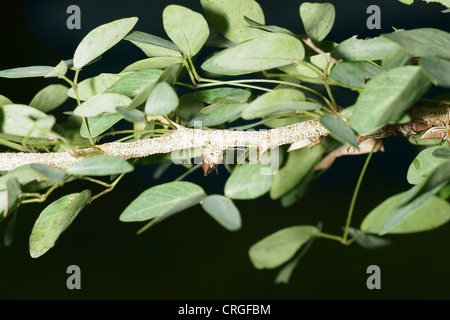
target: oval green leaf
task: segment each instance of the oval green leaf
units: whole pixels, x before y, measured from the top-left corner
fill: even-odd
[[[63,85],[55,84],[57,85],[50,85],[46,87],[41,90],[35,95],[30,103],[30,106],[42,111],[42,112],[47,113],[62,105],[68,98],[68,92],[69,88]]]
[[[44,176],[50,181],[54,183],[61,183],[64,179],[66,175],[66,174],[63,170],[47,165],[35,163],[34,164],[30,164],[30,168],[31,168]]]
[[[124,117],[118,113],[114,113],[112,114],[108,114],[91,117],[86,117],[87,124],[89,131],[91,137],[96,137],[98,136],[110,128]],[[84,138],[88,138],[89,136],[86,130],[86,126],[80,126],[80,135]]]
[[[180,49],[172,42],[162,38],[149,34],[139,31],[131,31],[124,39],[129,41],[138,47],[149,57],[176,57],[181,58]]]
[[[396,50],[401,47],[383,37],[378,37],[366,40],[358,39],[354,36],[342,42],[336,47],[332,50],[331,54],[334,58],[338,59],[351,60],[381,60],[390,52]]]
[[[103,92],[106,93],[116,93],[125,95],[133,99],[136,96],[149,85],[157,82],[162,73],[162,70],[152,69],[151,69],[134,72],[126,75],[122,77]]]
[[[228,230],[233,231],[238,231],[241,227],[241,219],[240,212],[231,199],[228,198],[221,195],[209,195],[202,203],[202,208],[221,225]]]
[[[200,203],[206,196],[204,190],[199,186],[190,182],[180,181],[174,181],[149,188],[140,195],[131,203],[127,207],[123,212],[119,219],[126,222],[137,221],[144,221],[164,215],[174,214]]]
[[[221,34],[229,40],[235,43],[239,43],[246,40],[254,38],[260,35],[262,31],[248,26],[247,22],[243,19],[246,17],[261,24],[265,24],[264,14],[259,4],[253,0],[227,0],[226,2],[221,0],[201,0],[201,4],[208,20]]]
[[[134,171],[134,167],[129,163],[125,160],[120,158],[108,155],[96,155],[98,156],[93,156],[83,159],[66,169],[66,172],[69,174],[81,176],[99,176],[112,175]]]
[[[304,56],[304,49],[300,40],[290,35],[278,33],[265,33],[257,38],[235,45],[218,53],[203,63],[202,69],[213,73],[229,75],[241,75],[279,67],[299,62],[303,60]]]
[[[74,114],[78,116],[85,117],[91,117],[101,115],[101,114],[116,113],[116,107],[121,106],[128,106],[132,100],[128,97],[124,95],[116,93],[104,93],[92,97],[80,105],[74,110]]]
[[[137,61],[130,65],[125,68],[125,69],[120,73],[137,71],[151,69],[164,69],[174,64],[182,63],[182,61],[181,57],[155,57],[153,58],[149,58]]]
[[[312,237],[316,235],[319,231],[316,227],[310,226],[294,226],[282,229],[268,236],[251,246],[249,253],[250,258],[255,268],[260,269],[266,268],[271,269],[279,266],[291,259],[298,250]]]
[[[432,155],[435,151],[442,148],[438,146],[434,146],[421,151],[413,161],[409,167],[407,174],[407,181],[411,184],[417,184],[425,180],[433,171],[437,166],[446,161],[446,159],[439,158]]]
[[[351,128],[343,121],[341,117],[340,117],[335,114],[324,114],[320,119],[320,123],[327,129],[329,130],[331,136],[343,144],[347,144],[359,150],[359,145],[355,134]]]
[[[218,103],[245,102],[249,99],[251,95],[251,91],[246,89],[242,89],[225,87],[218,88],[198,91],[193,94],[198,99],[206,103],[211,104]]]
[[[94,96],[102,93],[120,79],[123,75],[103,73],[98,76],[91,78],[86,79],[82,81],[78,84],[78,96],[81,101],[85,101]],[[68,92],[69,97],[76,99],[76,95],[73,89],[74,88],[70,88]]]
[[[254,163],[247,163],[239,166],[231,175],[228,179],[225,185],[225,196],[234,199],[254,199],[263,195],[269,191],[273,183],[273,175],[265,172],[271,168],[260,163],[252,164]]]
[[[138,21],[138,17],[132,17],[117,20],[100,26],[89,32],[82,40],[74,52],[73,64],[75,68],[80,69],[93,60],[101,55],[112,47],[128,34]]]
[[[174,89],[166,82],[160,82],[154,87],[149,96],[146,102],[145,109],[145,114],[153,116],[159,116],[166,115],[176,110],[178,106],[179,102],[178,97]]]
[[[420,67],[421,66],[429,78],[434,82],[443,87],[450,88],[450,61],[443,59],[439,57],[425,57],[419,60]]]
[[[323,156],[324,151],[323,146],[319,145],[312,148],[291,151],[285,164],[274,176],[274,182],[271,188],[270,193],[271,199],[277,199],[283,196],[296,187],[309,173]]]
[[[247,120],[272,116],[290,113],[294,113],[300,110],[316,110],[320,109],[320,105],[305,100],[305,96],[301,91],[294,89],[278,89],[265,93],[250,103],[245,109],[242,114],[242,118]]]
[[[90,190],[84,190],[83,192],[66,195],[55,201],[45,208],[40,214],[34,225],[29,239],[30,253],[31,257],[36,258],[41,256],[54,246],[57,239],[69,226],[89,201],[91,194]]]
[[[450,204],[436,196],[432,196],[398,224],[387,232],[390,234],[398,234],[419,232],[434,229],[444,224],[450,220]],[[384,201],[370,212],[364,219],[360,227],[362,231],[370,233],[378,234],[386,220],[388,215],[395,206],[404,193],[401,193],[390,197]]]
[[[176,5],[168,5],[163,12],[163,25],[166,32],[170,39],[183,51],[184,55],[192,57],[198,53],[205,43],[209,36],[209,28],[207,22],[201,14],[182,6]]]
[[[354,106],[350,120],[350,126],[360,135],[372,132],[384,126],[389,123],[394,123],[402,118],[405,111],[430,87],[430,82],[423,74],[420,67],[414,66],[406,66],[389,70],[378,75],[367,83],[364,90],[359,96]]]
[[[354,88],[364,88],[366,81],[372,78],[381,73],[381,69],[377,66],[372,63],[365,61],[343,61],[336,65],[333,69],[330,75],[331,79],[341,84]]]
[[[46,118],[47,116],[46,114],[34,108],[25,105],[15,104],[10,104],[8,105],[4,105],[0,107],[0,118],[1,132],[7,134],[19,136],[40,137],[44,138],[48,136],[42,133],[35,129],[35,120]]]
[[[207,126],[215,126],[229,121],[233,121],[235,119],[240,115],[247,105],[243,103],[229,103],[231,104],[226,104],[221,107],[213,112],[212,112],[205,117],[201,119],[202,125]]]
[[[32,66],[28,67],[24,67],[9,69],[4,70],[0,71],[0,77],[9,78],[16,78],[39,77],[43,77],[45,76],[52,71],[54,67],[48,66]]]
[[[335,20],[335,9],[333,4],[329,3],[315,3],[303,2],[300,6],[300,14],[305,30],[306,34],[310,37],[313,42],[317,43],[323,40],[328,34],[331,30]]]

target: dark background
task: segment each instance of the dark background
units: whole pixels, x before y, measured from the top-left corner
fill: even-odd
[[[429,232],[387,237],[394,242],[390,247],[374,250],[365,250],[356,245],[348,247],[323,239],[317,240],[295,270],[288,285],[275,285],[274,280],[278,270],[256,270],[252,266],[247,254],[249,246],[267,235],[287,226],[323,223],[324,232],[341,234],[354,187],[365,158],[365,156],[339,158],[331,169],[312,185],[303,199],[289,209],[283,209],[277,201],[271,201],[268,196],[252,201],[236,201],[243,218],[243,228],[237,232],[229,232],[221,227],[198,206],[174,216],[139,236],[135,234],[142,224],[119,222],[118,217],[128,204],[147,188],[172,179],[184,171],[176,166],[158,182],[152,179],[152,167],[138,167],[135,172],[127,175],[113,192],[102,197],[84,209],[67,231],[62,235],[53,249],[40,258],[32,260],[28,251],[28,238],[35,220],[46,205],[65,194],[91,188],[94,192],[101,191],[91,184],[70,183],[54,193],[47,203],[20,207],[15,242],[9,247],[0,248],[0,299],[446,299],[450,298],[449,253],[448,248],[450,225]],[[89,1],[22,1],[0,3],[0,70],[30,65],[55,65],[62,59],[70,59],[79,42],[93,28],[116,19],[133,16],[141,18],[134,29],[165,37],[161,18],[164,7],[169,4],[181,4],[203,13],[199,1],[137,1],[114,2],[105,0]],[[339,42],[353,36],[370,37],[399,28],[434,27],[449,31],[449,14],[440,13],[445,8],[438,4],[425,4],[422,0],[410,7],[393,0],[379,1],[332,1],[336,8],[336,22],[327,39]],[[357,227],[368,212],[387,197],[407,189],[406,172],[419,149],[400,139],[387,139],[385,143],[386,152],[375,154],[366,174],[356,206],[352,225]],[[102,60],[83,71],[81,79],[93,76],[101,72],[120,72],[126,65],[146,57],[135,47],[124,40],[104,55]],[[304,33],[298,11],[301,1],[276,1],[260,0],[268,24],[278,25],[299,33]],[[62,83],[55,79],[0,79],[0,93],[17,103],[28,104],[36,92],[51,83]],[[204,187],[208,194],[221,193],[228,173],[220,166],[219,176],[212,174],[205,179],[199,170],[189,178]],[[376,3],[381,9],[381,30],[366,30],[366,7]],[[75,3],[81,8],[81,30],[67,30],[66,25],[66,8]],[[66,268],[73,263],[81,268],[81,290],[68,290],[66,286]],[[381,268],[381,290],[368,290],[366,286],[366,268],[373,263]]]

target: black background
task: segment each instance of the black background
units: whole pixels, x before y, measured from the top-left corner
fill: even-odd
[[[331,169],[312,185],[304,198],[286,210],[267,196],[253,201],[236,201],[243,218],[243,228],[237,232],[227,232],[197,206],[175,216],[139,236],[135,234],[141,224],[119,222],[118,217],[127,205],[143,191],[156,184],[171,180],[184,170],[174,166],[159,182],[152,179],[152,167],[138,167],[135,172],[127,175],[113,192],[102,197],[84,209],[67,231],[62,235],[53,249],[40,258],[32,259],[28,252],[28,238],[35,220],[46,205],[64,194],[90,188],[95,192],[102,191],[91,184],[70,183],[53,193],[48,203],[21,206],[15,240],[12,246],[0,248],[0,299],[7,299],[448,299],[450,282],[449,270],[450,264],[448,245],[450,226],[446,225],[434,231],[402,236],[389,236],[394,245],[383,249],[366,250],[354,245],[348,247],[323,239],[316,241],[294,272],[289,285],[275,285],[274,280],[278,270],[255,270],[247,255],[249,246],[267,235],[287,226],[323,223],[324,232],[339,234],[344,224],[352,193],[365,159],[365,156],[339,158]],[[129,0],[125,2],[99,1],[22,1],[0,3],[0,69],[34,65],[55,65],[62,59],[69,59],[83,37],[96,26],[124,17],[136,16],[141,18],[134,29],[166,37],[162,25],[162,11],[167,4],[180,4],[203,13],[199,1],[147,1]],[[379,1],[332,1],[336,8],[336,22],[327,39],[339,42],[353,36],[370,37],[399,28],[434,27],[449,31],[449,14],[440,13],[445,8],[438,4],[425,4],[422,0],[410,7],[393,0]],[[406,171],[419,149],[400,139],[388,139],[385,143],[386,152],[375,154],[364,179],[354,214],[353,226],[357,226],[368,212],[387,197],[407,189]],[[130,43],[123,41],[103,56],[102,60],[83,71],[81,79],[93,76],[101,72],[120,72],[126,65],[146,57]],[[276,1],[260,0],[268,24],[279,25],[297,33],[304,33],[298,12],[300,1]],[[0,93],[17,103],[28,104],[36,92],[51,83],[62,83],[54,79],[0,79]],[[204,187],[208,194],[221,193],[228,173],[221,166],[219,176],[212,174],[205,179],[199,170],[189,178]],[[376,3],[381,9],[381,30],[367,30],[366,25],[366,7]],[[68,290],[66,286],[66,268],[73,263],[81,268],[81,290]],[[366,268],[373,263],[381,268],[381,290],[368,290],[366,286]],[[66,8],[74,3],[81,8],[81,30],[69,30],[66,26]]]

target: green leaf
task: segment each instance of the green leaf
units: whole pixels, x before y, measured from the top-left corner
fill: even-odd
[[[206,21],[202,15],[185,7],[177,5],[168,5],[163,12],[163,25],[166,32],[170,39],[182,50],[184,54],[191,57],[196,55],[201,49],[209,36],[209,28]]]
[[[153,116],[159,116],[166,115],[176,110],[178,106],[179,102],[178,97],[174,89],[166,82],[160,82],[154,87],[147,100],[145,107],[145,114]]]
[[[351,238],[351,239],[356,238],[355,242],[362,247],[366,249],[375,249],[388,246],[392,243],[388,240],[371,234],[364,234],[359,230],[357,230],[353,228],[349,228],[348,233]]]
[[[229,40],[235,43],[239,43],[258,36],[263,32],[257,29],[249,27],[243,17],[247,17],[261,24],[265,24],[264,14],[259,4],[253,0],[228,0],[225,2],[221,0],[201,0],[201,4],[208,20],[221,34]]]
[[[11,100],[4,96],[0,94],[0,106],[8,104],[13,104],[13,102]]]
[[[300,40],[290,35],[278,33],[265,33],[259,37],[233,46],[220,52],[207,60],[203,63],[202,68],[206,71],[219,74],[232,75],[238,75],[251,73],[279,67],[299,62],[303,60],[304,56],[304,49]]]
[[[402,30],[387,34],[383,34],[382,37],[388,39],[404,48],[416,57],[426,57],[437,56],[441,58],[449,60],[450,58],[450,33],[442,30],[431,28],[418,28],[420,29],[406,30]]]
[[[42,137],[48,137],[44,134],[35,129],[35,120],[45,118],[48,116],[37,109],[24,105],[16,104],[11,104],[9,105],[4,105],[0,107],[0,118],[1,132],[7,134],[19,136]]]
[[[445,159],[450,159],[450,148],[448,147],[442,147],[438,149],[433,151],[432,155],[435,157]]]
[[[180,181],[174,181],[149,188],[140,195],[131,203],[127,207],[122,213],[119,219],[126,222],[135,221],[143,221],[162,216],[163,215],[175,214],[199,203],[206,197],[204,190],[199,186],[190,182]]]
[[[290,191],[284,195],[282,197],[280,201],[283,208],[285,208],[291,206],[301,199],[308,189],[309,186],[314,176],[314,170],[310,170],[308,174],[301,180],[299,184]]]
[[[446,200],[444,199],[448,199],[450,196],[450,185],[448,185],[444,187],[440,190],[440,198]]]
[[[392,234],[399,234],[419,232],[434,229],[446,223],[450,218],[450,207],[449,203],[435,196],[431,196],[421,205],[416,208],[406,216],[397,224],[390,229],[387,233]],[[362,231],[376,234],[380,232],[390,213],[395,208],[398,201],[405,193],[401,193],[390,197],[384,201],[370,212],[364,219],[360,227]]]
[[[384,57],[382,61],[382,68],[383,70],[387,70],[399,67],[406,65],[408,65],[413,57],[413,55],[411,54],[403,48],[399,47],[395,50],[389,51]]]
[[[138,17],[132,17],[117,20],[100,26],[89,32],[82,40],[74,52],[73,64],[75,68],[80,69],[93,60],[101,55],[112,47],[128,34],[138,21]]]
[[[443,148],[438,146],[434,146],[425,149],[421,151],[413,161],[409,167],[407,174],[407,181],[411,184],[417,184],[427,179],[427,178],[433,171],[436,167],[446,161],[445,159],[439,158],[432,155],[435,151],[437,151]]]
[[[157,82],[162,73],[162,70],[152,69],[148,69],[135,72],[124,76],[117,81],[104,91],[104,93],[116,93],[124,95],[133,98],[139,94],[142,91],[149,85]]]
[[[30,168],[40,173],[45,176],[48,180],[54,183],[61,183],[64,179],[66,177],[66,173],[62,170],[48,165],[40,164],[34,163],[36,164],[30,164]]]
[[[215,111],[209,114],[201,120],[204,126],[215,126],[236,119],[240,115],[247,105],[243,103],[228,103],[230,104],[225,104],[221,107]]]
[[[45,76],[52,71],[54,67],[48,66],[31,66],[29,67],[23,67],[4,70],[0,71],[0,77],[9,78],[17,78],[38,77],[43,77]]]
[[[66,171],[69,174],[81,176],[100,176],[111,175],[130,172],[134,170],[133,166],[125,160],[120,158],[108,155],[96,155],[98,156],[93,156],[83,159],[67,168]]]
[[[319,145],[313,148],[291,151],[285,164],[274,176],[274,182],[270,191],[270,195],[271,199],[278,199],[294,189],[309,173],[323,156],[324,151],[323,146]]]
[[[47,113],[53,110],[61,105],[69,98],[67,93],[69,88],[63,85],[55,84],[57,85],[50,85],[46,87],[41,90],[35,95],[30,103],[30,106],[42,111],[42,112]]]
[[[193,95],[198,99],[208,104],[219,103],[225,103],[238,102],[242,103],[247,101],[251,95],[251,91],[246,89],[242,89],[226,87],[197,91]]]
[[[390,51],[397,50],[399,46],[383,37],[378,37],[371,39],[364,40],[355,38],[355,36],[342,42],[336,47],[332,50],[331,54],[335,59],[354,60],[382,60]]]
[[[174,64],[182,63],[182,61],[181,57],[155,57],[153,58],[149,58],[137,61],[130,65],[125,68],[122,72],[122,73],[127,72],[137,71],[151,69],[164,69]]]
[[[112,114],[108,114],[91,117],[86,118],[89,130],[91,137],[96,137],[98,136],[110,128],[116,123],[122,119],[124,116],[118,113],[114,113]],[[85,126],[80,126],[80,135],[84,138],[88,138],[89,136],[87,133]]]
[[[268,236],[251,246],[249,253],[250,258],[255,268],[260,269],[266,268],[271,269],[279,266],[291,259],[298,250],[312,237],[316,235],[319,231],[316,227],[310,226],[294,226],[282,229]]]
[[[83,192],[70,194],[62,197],[52,203],[41,212],[33,227],[29,240],[30,252],[31,257],[36,258],[44,254],[55,245],[55,243],[58,238],[69,226],[89,201],[91,194],[90,190],[84,190]]]
[[[210,195],[204,199],[202,204],[202,208],[221,225],[228,230],[233,231],[238,231],[241,227],[241,217],[238,209],[235,205],[232,200],[226,197],[219,195]]]
[[[423,75],[420,67],[414,66],[405,66],[387,71],[380,74],[367,83],[364,90],[359,96],[353,108],[352,115],[350,119],[350,126],[360,135],[372,132],[384,126],[389,123],[394,123],[402,118],[405,112],[428,88],[430,83]]]
[[[74,110],[74,114],[78,116],[85,117],[91,117],[101,115],[101,114],[116,113],[116,107],[121,106],[128,106],[132,100],[128,97],[124,95],[116,93],[104,93],[92,97],[80,105]]]
[[[274,179],[272,174],[268,174],[265,172],[271,168],[260,163],[252,164],[254,163],[247,163],[239,166],[231,175],[228,179],[225,185],[225,196],[234,199],[254,199],[261,196],[270,190]]]
[[[180,49],[172,42],[162,38],[149,34],[139,31],[131,31],[124,39],[129,41],[140,48],[148,57],[177,57],[181,58]]]
[[[81,101],[85,101],[94,96],[102,93],[120,79],[123,75],[103,73],[98,76],[91,78],[86,79],[78,84],[78,94]],[[76,99],[76,96],[73,88],[70,88],[68,92],[69,97]]]
[[[132,109],[130,110],[124,107],[120,107],[120,106],[115,109],[117,110],[125,119],[131,122],[143,122],[145,119],[145,114],[141,111],[137,109]]]
[[[273,116],[290,113],[295,113],[300,110],[318,110],[321,106],[315,103],[305,101],[305,96],[301,91],[294,89],[278,89],[265,93],[250,103],[245,109],[242,114],[242,118],[247,120]]]
[[[178,117],[179,117],[181,125],[185,126],[193,119],[199,114],[204,105],[202,102],[195,98],[194,93],[189,93],[184,95],[179,98],[179,105],[175,112]]]
[[[343,144],[347,144],[359,150],[359,145],[355,134],[351,128],[338,116],[334,114],[324,114],[320,119],[320,123],[329,131],[331,136]]]
[[[366,81],[372,78],[381,73],[381,69],[377,66],[372,63],[365,61],[342,61],[334,67],[330,75],[331,79],[341,84],[354,88],[364,88]]]
[[[331,30],[335,20],[335,9],[333,4],[329,3],[315,3],[303,2],[300,6],[300,15],[307,35],[310,37],[313,42],[317,43],[323,40],[328,34]]]
[[[245,21],[252,27],[260,29],[265,31],[279,33],[285,33],[290,35],[295,36],[295,34],[289,30],[278,26],[271,25],[267,25],[261,24],[245,16],[244,17]]]
[[[450,61],[443,59],[439,57],[425,57],[419,60],[420,67],[421,66],[429,78],[434,82],[443,87],[450,88]]]
[[[68,69],[68,67],[65,61],[63,60],[61,60],[59,64],[55,67],[47,74],[46,73],[45,78],[57,77],[60,78],[66,74]]]
[[[4,218],[8,216],[10,212],[12,212],[15,207],[18,200],[21,194],[21,190],[19,181],[13,176],[3,176],[0,181],[0,222]]]

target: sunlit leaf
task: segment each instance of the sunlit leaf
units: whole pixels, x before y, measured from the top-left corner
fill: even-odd
[[[87,64],[111,48],[126,36],[136,24],[139,19],[135,17],[131,17],[117,20],[100,26],[89,32],[82,40],[76,49],[74,54],[73,63],[74,67],[79,69],[84,67]]]
[[[203,63],[202,68],[207,71],[218,74],[235,75],[247,74],[300,62],[304,57],[304,49],[300,40],[290,35],[278,33],[265,33],[257,38],[241,43],[224,50],[210,58]]]
[[[0,71],[0,77],[9,78],[16,78],[39,77],[43,77],[53,70],[54,67],[48,66],[31,66],[29,67],[24,67],[9,69],[4,70]]]
[[[328,34],[331,30],[334,23],[335,17],[335,9],[333,4],[329,3],[315,3],[303,2],[300,6],[300,15],[307,35],[316,43],[322,41]]]
[[[394,123],[401,119],[407,109],[428,89],[430,82],[423,75],[420,67],[414,66],[405,66],[387,71],[380,74],[371,80],[366,84],[365,89],[359,96],[354,106],[350,120],[350,126],[359,134],[366,134],[374,131],[389,123]]]
[[[149,188],[136,198],[122,213],[119,220],[128,222],[133,221],[143,221],[162,216],[163,215],[175,214],[199,203],[206,197],[206,195],[203,189],[197,185],[190,182],[178,181],[174,181]]]
[[[257,28],[266,31],[278,33],[284,33],[295,36],[295,34],[289,30],[278,26],[272,25],[265,25],[257,22],[245,16],[244,17],[245,21],[251,26],[255,28]]]
[[[201,0],[201,4],[208,20],[221,34],[234,43],[239,43],[246,40],[251,39],[260,35],[262,31],[250,27],[244,19],[245,16],[261,24],[265,24],[264,14],[259,4],[253,0],[227,0],[226,2],[219,0]]]
[[[19,198],[21,194],[21,189],[19,181],[13,176],[5,176],[0,178],[0,221],[9,215],[15,207]]]
[[[74,110],[74,114],[78,116],[85,117],[92,117],[97,116],[102,114],[115,113],[118,106],[128,106],[132,100],[128,97],[124,95],[116,93],[104,93],[92,97],[80,105]]]
[[[243,103],[230,103],[222,105],[223,106],[207,115],[201,119],[204,126],[215,126],[236,119],[240,115],[247,105]]]
[[[48,180],[54,183],[61,182],[63,181],[66,175],[66,173],[62,170],[48,165],[40,164],[34,163],[36,164],[30,164],[30,168],[40,173],[45,176]]]
[[[53,202],[42,211],[34,225],[29,239],[30,253],[31,257],[36,258],[44,254],[54,246],[61,233],[65,231],[85,206],[90,198],[91,194],[90,190],[85,190],[80,193],[75,193],[64,196]]]
[[[25,105],[15,104],[10,104],[8,105],[4,105],[0,107],[0,123],[1,127],[0,129],[2,133],[20,136],[41,137],[46,137],[46,135],[34,129],[35,129],[35,120],[45,118],[48,116],[46,114],[34,108]]]
[[[45,78],[57,77],[61,77],[65,75],[68,69],[68,67],[65,61],[63,60],[61,60],[59,64],[51,71],[47,74],[46,73]]]
[[[124,39],[129,41],[140,48],[148,57],[177,57],[181,58],[180,49],[172,42],[168,40],[149,34],[139,31],[131,31]]]
[[[267,171],[271,168],[259,163],[247,163],[239,166],[228,179],[225,185],[225,196],[226,196],[232,199],[253,199],[263,195],[269,191],[273,183],[273,175]]]
[[[0,106],[8,104],[13,104],[13,102],[11,100],[4,96],[0,94]]]
[[[85,101],[94,96],[102,93],[120,79],[123,75],[103,73],[95,77],[86,79],[80,82],[77,87],[78,95],[81,101]],[[76,99],[76,95],[73,89],[74,88],[70,88],[68,92],[69,97]]]
[[[202,205],[203,209],[220,224],[225,228],[231,231],[235,231],[241,229],[241,217],[238,209],[235,205],[232,200],[226,197],[219,195],[210,195],[203,200]]]
[[[166,32],[169,37],[183,52],[186,56],[193,56],[197,54],[203,46],[209,36],[209,28],[207,22],[201,14],[179,5],[168,5],[163,12],[163,25]]]
[[[111,175],[129,172],[133,171],[134,167],[129,163],[127,161],[120,158],[108,155],[96,155],[83,159],[67,168],[65,171],[69,174],[81,176],[100,176]]]
[[[174,64],[181,63],[182,63],[182,61],[181,57],[152,57],[154,58],[149,58],[137,61],[132,64],[128,66],[123,70],[122,69],[122,73],[127,72],[144,70],[151,69],[164,69]]]
[[[294,255],[308,240],[319,232],[317,228],[312,226],[294,226],[282,229],[268,236],[251,246],[249,253],[250,258],[255,268],[260,269],[266,268],[271,269],[279,266],[291,259]]]

